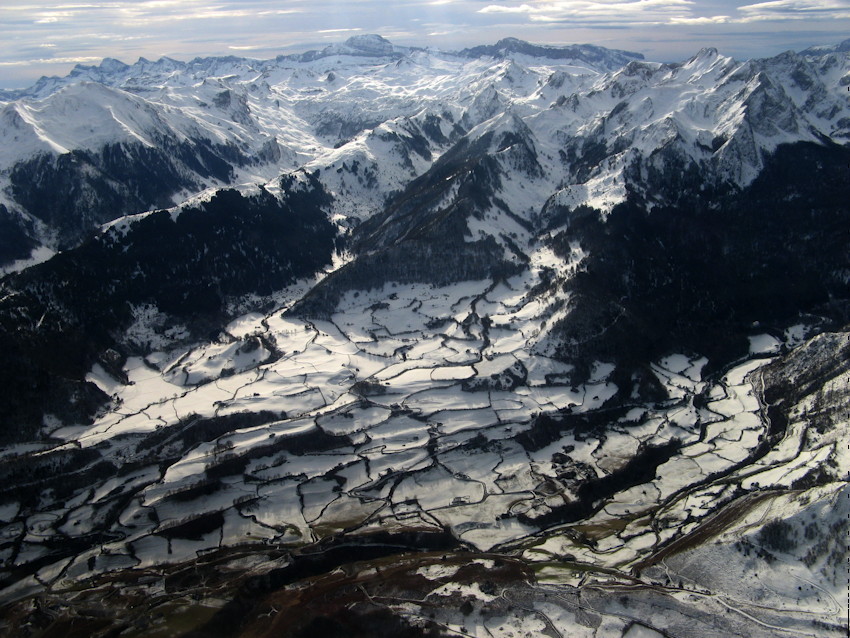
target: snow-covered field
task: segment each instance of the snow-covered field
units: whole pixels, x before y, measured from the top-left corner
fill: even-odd
[[[836,567],[820,552],[803,565],[785,551],[746,587],[750,598],[734,595],[756,560],[740,548],[759,549],[758,522],[786,518],[804,534],[808,513],[820,517],[839,496],[833,487],[798,495],[794,483],[819,463],[849,463],[836,438],[812,441],[803,423],[791,425],[780,443],[761,455],[758,446],[769,435],[758,396],[759,371],[773,356],[757,354],[709,382],[700,374],[706,361],[676,354],[656,362],[652,369],[671,397],[662,404],[635,407],[598,430],[564,426],[554,435],[543,435],[537,416],[569,410],[576,418],[599,411],[616,389],[609,379],[612,368],[600,361],[588,382],[576,387],[568,383],[571,367],[541,354],[538,344],[546,338],[547,300],[525,292],[533,271],[502,282],[467,282],[445,287],[397,284],[345,296],[330,321],[302,321],[275,313],[247,315],[232,322],[220,340],[187,351],[159,352],[128,360],[122,382],[96,367],[88,377],[112,397],[112,406],[92,426],[59,428],[52,435],[82,449],[93,448],[120,469],[121,476],[57,502],[44,493],[40,510],[24,516],[13,503],[3,507],[4,538],[18,540],[6,550],[6,560],[23,566],[45,555],[45,543],[83,537],[105,527],[117,538],[45,567],[11,588],[21,594],[40,583],[61,587],[101,571],[189,560],[211,549],[250,543],[297,546],[340,535],[399,529],[446,530],[471,550],[517,554],[538,571],[541,582],[580,587],[619,574],[621,581],[667,588],[677,578],[675,598],[699,596],[764,623],[784,612],[801,623],[815,612],[836,622],[844,610]],[[581,485],[620,476],[633,458],[672,443],[677,451],[646,475],[613,488],[591,503]],[[233,417],[234,428],[185,448],[176,442],[195,424]],[[788,564],[807,592],[777,589]],[[725,525],[706,533],[727,502],[738,508]],[[239,415],[266,414],[261,424],[239,428]],[[558,511],[583,503],[583,516],[558,518]],[[180,532],[188,523],[215,520],[200,532]],[[683,549],[668,556],[663,548],[679,542]]]

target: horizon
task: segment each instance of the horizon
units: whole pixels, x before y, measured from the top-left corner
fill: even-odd
[[[471,43],[465,46],[452,48],[433,46],[424,46],[413,43],[400,44],[385,37],[378,33],[363,33],[349,36],[343,39],[305,47],[289,46],[283,52],[268,56],[239,55],[237,50],[216,54],[188,56],[170,55],[165,54],[149,58],[143,55],[131,60],[109,55],[102,58],[56,63],[67,67],[66,73],[47,75],[40,75],[27,85],[21,86],[3,86],[3,76],[0,76],[0,90],[14,91],[32,88],[39,81],[48,78],[63,78],[69,76],[76,68],[96,68],[101,66],[108,60],[114,60],[130,67],[144,61],[155,63],[165,58],[184,64],[197,60],[220,58],[232,58],[248,60],[267,61],[283,56],[297,55],[321,50],[329,46],[344,44],[357,35],[378,35],[395,46],[411,48],[428,49],[451,55],[469,49],[481,46],[492,46],[504,39],[513,38],[535,46],[562,48],[573,46],[597,46],[610,50],[616,50],[643,55],[646,62],[675,63],[685,61],[705,48],[716,48],[719,53],[742,61],[748,59],[768,58],[790,50],[799,51],[810,47],[839,45],[843,40],[832,42],[819,42],[793,48],[781,48],[773,53],[763,56],[752,56],[747,58],[731,55],[718,47],[709,45],[697,47],[685,55],[675,59],[654,59],[641,51],[613,46],[606,46],[591,42],[549,43],[523,39],[508,35],[494,41]]]
[[[344,41],[352,35],[379,34],[398,46],[430,47],[449,52],[481,45],[490,45],[507,36],[542,45],[588,44],[640,53],[653,62],[683,61],[704,47],[715,47],[723,54],[740,60],[770,57],[788,50],[800,51],[811,46],[838,44],[850,34],[850,0],[774,0],[752,4],[724,0],[696,3],[691,0],[457,0],[408,0],[388,6],[370,1],[358,3],[356,10],[341,0],[293,0],[283,3],[266,0],[145,0],[62,4],[40,0],[30,0],[25,4],[0,7],[0,89],[20,89],[30,87],[42,77],[65,76],[77,65],[96,66],[109,57],[130,64],[142,57],[153,60],[165,57],[186,61],[196,58],[234,56],[261,60],[318,49]]]

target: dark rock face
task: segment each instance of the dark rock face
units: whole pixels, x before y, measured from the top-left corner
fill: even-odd
[[[439,159],[429,171],[411,182],[405,190],[390,201],[382,212],[356,227],[349,244],[359,257],[324,280],[290,311],[295,315],[324,317],[332,313],[342,293],[350,289],[374,289],[389,281],[430,283],[440,286],[459,281],[510,276],[517,267],[505,261],[503,251],[491,237],[476,241],[467,241],[467,220],[488,207],[500,183],[500,167],[486,152],[493,138],[489,134],[471,143],[465,138]],[[445,206],[440,204],[448,190],[458,184],[458,195]]]
[[[568,283],[574,309],[559,327],[562,340],[561,354],[566,360],[614,360],[630,371],[673,351],[707,354],[713,366],[720,366],[746,353],[747,335],[752,334],[753,322],[760,322],[762,331],[787,327],[808,313],[839,324],[847,320],[850,229],[847,223],[847,203],[850,193],[846,172],[850,151],[842,147],[798,144],[781,148],[767,160],[764,172],[747,188],[708,198],[682,188],[678,205],[649,208],[636,192],[605,219],[590,209],[561,211],[554,222],[564,227],[552,240],[556,251],[567,251],[570,241],[578,240],[589,255],[583,272]],[[646,186],[662,193],[671,186],[661,174]]]
[[[33,232],[31,225],[17,215],[13,215],[4,205],[0,204],[0,265],[27,258],[37,244],[32,240]]]
[[[76,245],[100,225],[124,215],[171,205],[171,196],[183,189],[199,190],[204,179],[230,180],[234,167],[251,161],[233,146],[215,145],[203,140],[177,142],[165,137],[156,148],[137,144],[110,144],[95,152],[76,150],[57,156],[42,154],[17,164],[10,170],[11,194],[19,206],[57,232],[61,248],[66,249]],[[7,246],[9,242],[0,240],[0,265],[16,259],[27,242],[16,242]],[[5,215],[11,231],[26,237],[32,244],[33,231],[20,222],[11,227],[12,220]]]
[[[329,197],[315,181],[304,185],[286,184],[282,201],[264,191],[254,196],[244,196],[235,191],[220,191],[209,201],[184,210],[174,219],[168,211],[158,211],[130,223],[125,233],[115,228],[3,282],[4,299],[0,307],[0,337],[2,400],[3,439],[13,440],[32,435],[53,405],[70,420],[84,420],[103,397],[95,387],[82,381],[90,366],[109,348],[117,347],[120,334],[132,321],[132,305],[151,304],[178,322],[187,322],[196,336],[221,327],[226,301],[248,294],[267,295],[330,264],[336,232],[322,211]],[[58,408],[64,404],[75,407],[68,412]]]

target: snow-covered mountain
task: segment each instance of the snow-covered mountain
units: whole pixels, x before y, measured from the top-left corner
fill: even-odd
[[[778,627],[818,636],[845,632],[839,537],[847,532],[847,323],[850,318],[850,92],[850,55],[842,45],[739,62],[708,48],[677,65],[648,62],[638,54],[585,45],[547,48],[511,39],[454,53],[394,45],[379,36],[359,36],[319,51],[267,60],[224,58],[101,63],[0,96],[0,256],[8,273],[0,282],[0,435],[2,593],[8,631],[120,631],[247,635],[375,634],[375,627],[403,634],[648,636],[675,635],[767,636]],[[107,622],[131,603],[138,612]]]
[[[510,114],[523,122],[540,148],[546,195],[572,207],[585,203],[609,210],[630,188],[642,189],[647,172],[672,161],[683,174],[699,173],[700,188],[748,184],[762,169],[763,156],[785,142],[845,140],[850,133],[842,85],[850,75],[842,52],[805,56],[789,53],[770,60],[737,62],[708,49],[679,65],[642,62],[640,55],[585,45],[559,48],[535,46],[509,39],[453,54],[394,46],[378,36],[359,36],[321,51],[263,61],[229,57],[180,62],[165,58],[153,63],[142,58],[132,66],[110,59],[95,67],[79,66],[66,78],[44,78],[30,89],[6,94],[0,117],[0,183],[3,227],[17,240],[3,243],[0,259],[10,262],[77,244],[101,224],[123,215],[177,204],[207,189],[266,181],[287,170],[323,170],[328,191],[339,194],[336,214],[357,219],[367,217],[463,137],[497,115]],[[679,185],[671,185],[673,193],[652,193],[652,197],[679,196]]]

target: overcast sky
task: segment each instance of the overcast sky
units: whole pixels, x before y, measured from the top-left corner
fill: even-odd
[[[81,0],[0,0],[0,88],[28,87],[41,75],[65,75],[76,63],[95,64],[110,56],[131,64],[141,56],[151,59],[167,56],[185,60],[198,56],[223,55],[269,58],[279,54],[318,48],[359,33],[379,33],[397,44],[429,46],[451,49],[496,42],[500,37],[513,36],[538,43],[555,44],[589,43],[641,52],[650,60],[675,61],[687,58],[703,46],[713,46],[737,58],[762,57],[815,44],[834,44],[850,36],[850,0],[771,0],[763,2],[668,0],[265,0],[152,0],[96,2]]]

